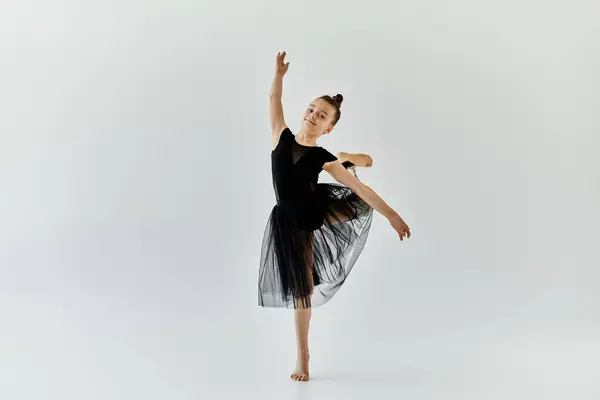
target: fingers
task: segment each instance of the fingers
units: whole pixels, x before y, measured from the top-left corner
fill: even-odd
[[[410,229],[403,219],[398,215],[394,216],[390,221],[393,227],[397,232],[400,238],[400,240],[404,240],[404,238],[410,238],[411,234]]]
[[[290,63],[288,61],[286,64],[285,59],[285,57],[287,53],[284,51],[281,56],[281,64],[282,68],[287,69]]]
[[[282,51],[284,52],[278,52],[277,55],[276,60],[279,66],[284,64],[284,60],[287,53],[285,52],[287,51]]]
[[[407,239],[411,237],[411,233],[409,228],[407,225],[403,224],[397,231],[399,235],[401,241],[406,238]]]
[[[290,63],[289,62],[285,63],[284,60],[287,53],[288,52],[284,51],[282,52],[278,52],[276,58],[276,71],[279,73],[283,73],[285,74],[287,70]]]

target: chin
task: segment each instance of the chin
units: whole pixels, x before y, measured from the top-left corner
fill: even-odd
[[[310,131],[318,129],[317,128],[317,126],[307,121],[303,121],[304,125],[306,125]]]

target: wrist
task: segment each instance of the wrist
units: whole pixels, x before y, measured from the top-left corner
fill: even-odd
[[[391,221],[395,219],[399,219],[399,218],[401,219],[400,215],[397,212],[393,211],[392,211],[388,217],[389,220]]]

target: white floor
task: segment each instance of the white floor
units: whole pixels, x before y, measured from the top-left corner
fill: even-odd
[[[594,275],[583,271],[583,263],[559,280],[534,265],[520,267],[521,274],[499,273],[491,269],[480,272],[467,268],[420,268],[407,257],[398,264],[378,262],[377,251],[385,241],[375,229],[372,244],[333,301],[313,311],[310,336],[312,382],[302,383],[289,381],[295,358],[292,310],[258,308],[256,304],[256,266],[247,261],[247,253],[256,259],[255,243],[219,262],[219,250],[212,257],[214,264],[206,263],[206,254],[195,251],[197,231],[146,228],[142,236],[126,230],[71,236],[50,240],[29,240],[29,246],[5,247],[1,253],[0,306],[0,400],[123,400],[252,399],[495,399],[600,399],[600,321]]]
[[[129,299],[129,308],[118,308],[116,299],[66,304],[19,304],[19,315],[13,314],[4,306],[4,320],[11,324],[3,327],[0,366],[0,398],[13,400],[28,399],[178,399],[403,399],[598,399],[600,395],[600,340],[597,327],[574,321],[561,321],[562,328],[540,320],[494,319],[449,324],[449,309],[441,304],[437,311],[417,305],[400,310],[387,318],[371,319],[362,311],[353,317],[345,296],[315,311],[311,329],[312,381],[307,383],[291,382],[288,377],[294,365],[293,328],[291,314],[283,310],[266,310],[248,307],[242,309],[189,302],[192,298],[170,292],[171,300],[158,307],[154,304],[131,306],[144,297]]]

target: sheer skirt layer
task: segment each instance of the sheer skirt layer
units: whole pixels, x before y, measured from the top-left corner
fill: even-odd
[[[365,245],[372,221],[373,209],[348,188],[337,184],[319,183],[316,187],[315,195],[309,203],[279,202],[272,210],[265,229],[261,252],[258,285],[258,302],[260,306],[267,307],[302,308],[316,307],[327,303],[341,287],[357,260]]]

